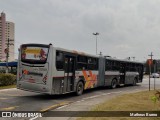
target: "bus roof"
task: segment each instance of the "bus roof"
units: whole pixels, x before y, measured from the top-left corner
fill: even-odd
[[[92,57],[99,58],[100,57],[104,57],[105,59],[118,61],[125,62],[134,63],[141,64],[145,64],[143,62],[135,61],[126,60],[109,57],[107,57],[100,55],[94,55],[82,52],[74,50],[70,50],[58,47],[53,47],[57,50],[58,50],[71,53],[79,55],[82,55]],[[27,44],[21,44],[24,45],[47,45],[47,44],[42,44],[31,43]],[[53,44],[49,44],[48,45],[52,45]]]
[[[99,58],[99,56],[95,55],[93,55],[86,53],[74,50],[70,50],[58,47],[53,47],[57,50],[63,51],[67,52],[79,55],[81,55],[93,57]]]
[[[58,50],[63,51],[76,54],[78,55],[82,55],[87,56],[99,58],[99,57],[103,57],[109,60],[119,61],[124,62],[135,63],[139,64],[143,64],[143,62],[136,61],[132,61],[120,59],[109,57],[107,58],[104,56],[93,55],[82,52],[81,52],[74,50],[70,50],[58,47],[54,47]]]
[[[109,57],[105,59],[110,60],[125,62],[134,63],[141,64],[145,64],[142,62],[137,61],[133,61],[122,59],[120,59]]]

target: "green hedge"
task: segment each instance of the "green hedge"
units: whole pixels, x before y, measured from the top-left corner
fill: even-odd
[[[10,74],[9,73],[7,74],[0,73],[0,86],[4,86],[16,84],[16,75]]]

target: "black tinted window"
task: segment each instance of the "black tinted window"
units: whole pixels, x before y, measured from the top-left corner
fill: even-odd
[[[56,54],[56,66],[57,70],[64,70],[64,57],[63,52],[57,51]]]

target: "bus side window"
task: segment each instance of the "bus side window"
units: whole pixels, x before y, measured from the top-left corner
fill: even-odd
[[[94,69],[98,70],[99,63],[97,57],[95,60],[96,64],[96,68]]]
[[[113,71],[115,71],[119,70],[119,67],[118,69],[119,65],[117,61],[113,61],[112,68]]]
[[[114,67],[116,71],[119,71],[120,69],[120,63],[117,61],[115,61],[115,66]]]
[[[98,59],[94,58],[89,57],[88,60],[88,68],[87,66],[88,70],[98,70],[98,64],[97,66],[98,62],[97,64],[97,60]]]
[[[131,66],[130,63],[126,63],[126,71],[130,71]]]
[[[64,70],[64,57],[62,52],[58,51],[56,53],[56,66],[57,70]]]
[[[88,57],[84,56],[79,55],[78,57],[77,55],[77,70],[86,70],[87,68],[87,58]]]
[[[110,60],[106,60],[105,70],[107,71],[112,70],[112,61]]]
[[[136,64],[133,64],[132,68],[133,66],[133,71],[136,72]]]

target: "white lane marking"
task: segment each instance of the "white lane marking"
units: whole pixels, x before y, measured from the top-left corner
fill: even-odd
[[[98,97],[102,95],[95,95],[93,96],[88,97],[84,98],[81,99],[85,100]]]
[[[143,89],[136,89],[132,92],[136,92],[134,91],[138,92],[143,91],[147,91],[148,89],[147,88],[145,89],[141,90]]]
[[[75,101],[78,102],[83,102],[85,100],[81,99],[83,100]],[[74,103],[74,102],[73,101],[73,103]]]
[[[124,91],[118,91],[116,92],[110,92],[111,94],[114,93],[120,93]]]
[[[114,93],[120,93],[124,91],[118,91],[116,92],[104,93],[99,95],[89,96],[91,97],[82,98],[82,100],[85,100],[94,98],[102,96],[107,95]]]
[[[60,109],[68,106],[69,105],[65,105],[57,108],[55,109]]]
[[[108,95],[112,93],[110,93],[104,93],[101,95]]]
[[[38,116],[36,116],[34,117],[29,119],[29,120],[33,120],[38,118]]]

